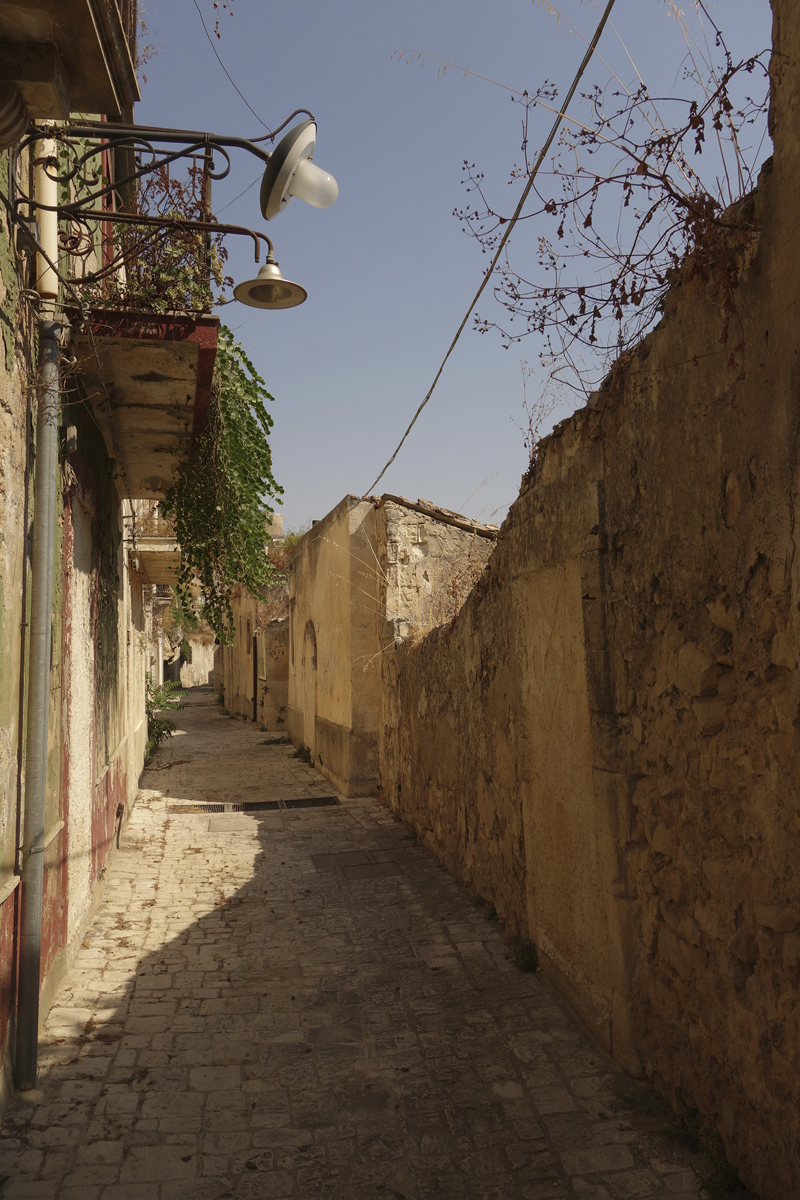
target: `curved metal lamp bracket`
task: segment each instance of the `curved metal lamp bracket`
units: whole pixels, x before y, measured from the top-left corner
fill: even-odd
[[[60,185],[78,184],[82,195],[56,207],[59,215],[66,218],[96,216],[91,210],[113,196],[121,198],[126,190],[153,171],[182,159],[195,160],[202,158],[204,174],[208,181],[225,179],[231,170],[230,150],[242,150],[257,158],[266,166],[271,156],[259,143],[271,140],[298,115],[313,116],[306,110],[296,110],[275,131],[254,139],[215,134],[208,132],[89,121],[55,125],[40,124],[32,127],[14,149],[12,160],[12,203],[17,211],[24,205],[30,218],[37,209],[47,208],[18,187],[16,167],[21,153],[43,138],[51,138],[65,148],[68,162],[64,163],[55,158],[48,161],[48,172]],[[135,163],[135,168],[110,184],[90,165],[105,150],[128,151]],[[103,219],[113,220],[117,214],[103,211]],[[215,153],[223,162],[218,169],[214,159]]]

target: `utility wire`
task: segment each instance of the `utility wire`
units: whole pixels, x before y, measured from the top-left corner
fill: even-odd
[[[237,85],[228,71],[221,57],[218,52],[211,35],[207,27],[201,10],[197,0],[192,0],[200,18],[203,29],[215,56],[224,73],[239,96],[249,110],[269,133],[271,132],[268,125],[264,122],[261,116],[254,110]]]
[[[447,362],[459,339],[478,301],[490,279],[513,229],[521,213],[542,163],[556,135],[577,87],[594,52],[614,4],[616,0],[609,0],[565,99],[561,110],[557,115],[548,137],[537,158],[513,215],[509,221],[490,265],[447,351],[428,392],[416,411],[398,446],[377,477],[367,490],[370,494],[396,458],[419,416],[431,397]]]

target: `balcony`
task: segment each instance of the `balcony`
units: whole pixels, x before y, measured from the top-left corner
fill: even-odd
[[[219,322],[216,317],[140,313],[94,309],[87,326],[76,331],[72,344],[84,390],[104,437],[109,455],[117,461],[117,486],[123,498],[161,500],[177,479],[179,467],[189,454],[192,439],[204,431],[210,400]]]
[[[161,516],[156,505],[134,503],[131,556],[137,569],[142,572],[147,583],[162,587],[168,587],[177,583],[180,565],[180,548],[176,538],[173,524]]]
[[[63,119],[71,112],[102,114],[113,120],[132,120],[133,105],[140,98],[134,63],[136,52],[136,0],[57,0],[32,0],[28,3],[9,3],[0,0],[0,78],[17,85],[29,117]]]

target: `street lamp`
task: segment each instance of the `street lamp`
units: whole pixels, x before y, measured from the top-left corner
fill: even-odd
[[[296,197],[319,209],[330,206],[339,194],[336,180],[312,161],[316,147],[317,127],[312,114],[298,109],[276,132],[301,113],[308,118],[289,130],[271,153],[258,144],[276,136],[272,134],[251,140],[192,131],[101,122],[86,122],[56,126],[40,125],[32,127],[14,151],[12,178],[12,211],[25,239],[38,216],[40,225],[62,218],[85,226],[91,221],[148,226],[167,231],[193,230],[205,233],[209,239],[216,234],[239,234],[254,238],[257,263],[259,240],[267,241],[269,254],[256,279],[247,280],[234,287],[234,298],[251,307],[274,309],[294,307],[304,302],[308,292],[300,285],[284,279],[267,236],[241,226],[225,225],[212,220],[191,221],[176,217],[134,213],[103,207],[135,186],[145,176],[180,159],[203,160],[205,203],[210,218],[210,181],[226,178],[231,168],[230,150],[242,149],[260,159],[265,166],[260,195],[261,213],[266,220],[274,219]],[[17,185],[16,161],[25,149],[44,138],[51,139],[55,149],[48,154],[42,174],[75,198],[58,204],[55,193],[46,201],[41,194],[27,195]],[[103,149],[116,151],[134,167],[111,184],[97,173],[93,161]],[[76,287],[88,285],[111,273],[113,266],[106,265],[69,282]],[[66,148],[70,160],[65,165],[55,152],[59,146]],[[215,153],[223,160],[220,169],[215,164]],[[58,254],[49,255],[51,263]]]
[[[290,130],[284,137],[272,153],[262,181],[260,196],[261,211],[266,220],[270,220],[284,210],[294,195],[317,208],[328,208],[338,197],[338,184],[334,178],[311,161],[315,150],[317,127],[313,119],[309,119]]]
[[[265,264],[260,269],[256,278],[239,284],[234,289],[234,297],[240,302],[251,307],[269,309],[280,309],[294,307],[304,302],[307,297],[307,291],[300,285],[284,279],[279,266],[270,251]]]

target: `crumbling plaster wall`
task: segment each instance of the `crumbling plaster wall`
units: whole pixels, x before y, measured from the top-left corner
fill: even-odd
[[[796,551],[800,362],[800,201],[795,183],[800,175],[800,12],[787,0],[775,0],[774,168],[763,173],[755,205],[760,232],[744,250],[731,339],[721,346],[722,314],[712,288],[675,286],[660,325],[587,408],[562,424],[542,446],[538,467],[510,512],[488,568],[449,634],[434,633],[418,648],[402,646],[388,663],[382,741],[383,781],[388,797],[455,875],[493,903],[509,925],[537,940],[546,970],[597,1035],[631,1071],[648,1073],[675,1105],[693,1108],[718,1129],[742,1178],[765,1200],[800,1196],[800,1001],[800,833],[797,784],[800,617],[800,562]]]
[[[483,569],[495,544],[491,538],[457,527],[383,497],[377,504],[377,557],[382,582],[383,606],[393,640],[410,637],[415,640],[452,617],[463,603]]]
[[[72,403],[61,415],[78,429],[78,451],[67,460],[60,454],[57,483],[45,835],[40,1016],[44,1020],[56,989],[102,893],[102,876],[111,849],[118,805],[129,810],[135,799],[146,737],[144,686],[146,643],[140,582],[131,577],[122,538],[121,507],[111,463],[96,424],[82,403]],[[10,1094],[20,897],[19,876],[14,874],[22,828],[25,745],[23,731],[26,698],[27,648],[22,639],[30,609],[30,534],[32,522],[36,387],[35,309],[18,302],[15,264],[6,225],[0,226],[0,323],[5,353],[0,352],[0,1052],[0,1112]]]
[[[19,890],[14,872],[16,860],[18,804],[24,744],[20,705],[20,685],[25,672],[25,652],[22,637],[30,602],[27,531],[32,517],[32,489],[28,489],[29,450],[32,446],[31,406],[35,395],[25,365],[33,351],[36,331],[28,305],[20,305],[14,255],[5,212],[0,215],[0,462],[0,1112],[12,1091],[10,1054],[15,996],[15,932],[19,918]],[[7,174],[8,152],[0,152],[0,173]]]

